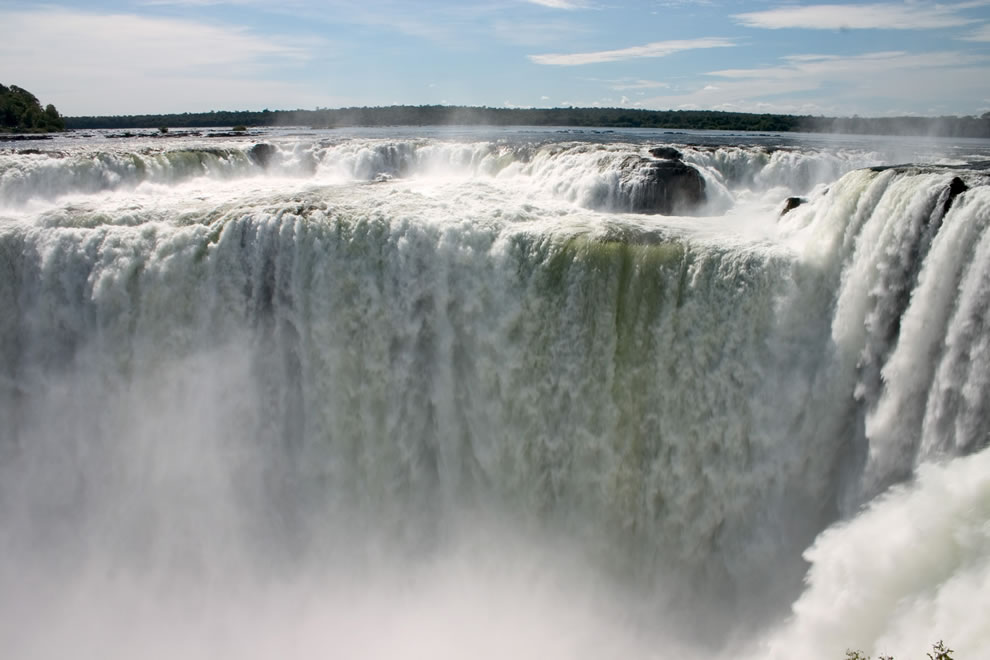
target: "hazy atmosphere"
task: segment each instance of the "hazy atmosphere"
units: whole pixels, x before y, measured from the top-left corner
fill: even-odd
[[[932,115],[978,115],[990,109],[990,2],[896,2],[820,4],[723,0],[489,0],[480,2],[404,0],[101,0],[45,4],[7,0],[0,9],[0,79],[26,87],[67,116],[418,104],[483,105],[497,107],[608,106],[653,109],[702,109],[839,116]]]

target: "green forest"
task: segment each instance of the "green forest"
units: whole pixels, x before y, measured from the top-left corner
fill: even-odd
[[[0,132],[40,133],[70,129],[142,129],[293,126],[304,126],[316,128],[402,126],[471,125],[494,126],[551,126],[581,128],[650,128],[676,130],[713,130],[763,132],[824,132],[884,135],[921,135],[990,138],[990,112],[980,116],[841,118],[696,110],[647,110],[623,108],[502,108],[436,105],[369,107],[305,110],[220,111],[195,113],[62,117],[53,105],[42,106],[35,96],[21,87],[0,85]]]
[[[66,119],[68,128],[127,128],[253,126],[307,126],[317,128],[368,126],[415,126],[458,125],[598,127],[614,128],[631,127],[682,129],[712,129],[758,131],[789,131],[798,129],[798,118],[784,115],[754,114],[702,111],[653,111],[616,108],[570,108],[524,109],[430,105],[422,106],[356,107],[349,108],[283,111],[186,113],[170,115],[147,115],[104,117],[71,117]]]
[[[0,84],[0,132],[17,132],[40,133],[65,130],[65,124],[54,105],[50,104],[43,108],[37,98],[31,93],[24,89],[14,85],[8,87]]]
[[[961,137],[990,137],[990,112],[982,116],[839,118],[695,110],[659,111],[622,108],[556,108],[536,109],[425,105],[302,110],[224,111],[196,113],[86,117],[66,117],[66,127],[76,129],[105,129],[255,126],[304,126],[317,128],[401,126],[474,125],[505,126],[553,126],[583,128],[645,128],[771,132],[834,132],[883,135],[931,135]]]

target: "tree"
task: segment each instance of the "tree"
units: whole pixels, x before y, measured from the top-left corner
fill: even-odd
[[[0,84],[0,131],[39,132],[57,131],[64,130],[64,122],[54,105],[49,104],[43,109],[37,98],[31,93],[26,90],[15,85],[8,87]]]

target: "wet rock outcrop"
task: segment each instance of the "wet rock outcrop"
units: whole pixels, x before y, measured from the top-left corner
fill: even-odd
[[[952,179],[944,195],[944,198],[942,210],[943,216],[948,213],[956,197],[970,188],[961,178],[957,176]]]
[[[649,153],[656,158],[681,161],[683,157],[680,151],[672,147],[666,146],[661,146],[650,149]]]
[[[274,145],[265,143],[259,143],[248,149],[248,156],[252,161],[263,168],[268,167],[277,150]]]
[[[807,199],[794,196],[796,197],[788,197],[785,201],[784,206],[778,217],[782,217],[791,211],[806,203]]]
[[[631,212],[667,215],[691,214],[707,201],[705,179],[697,169],[678,160],[665,158],[657,160],[642,158],[626,164],[624,174],[620,186],[620,198],[625,208],[616,209]]]

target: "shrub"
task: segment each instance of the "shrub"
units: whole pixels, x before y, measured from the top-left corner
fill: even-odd
[[[955,651],[946,647],[941,640],[932,646],[932,652],[926,653],[928,660],[955,660],[951,654]],[[871,660],[869,656],[863,654],[859,651],[855,650],[846,650],[846,660]],[[886,656],[880,655],[876,660],[894,660],[892,656]]]

